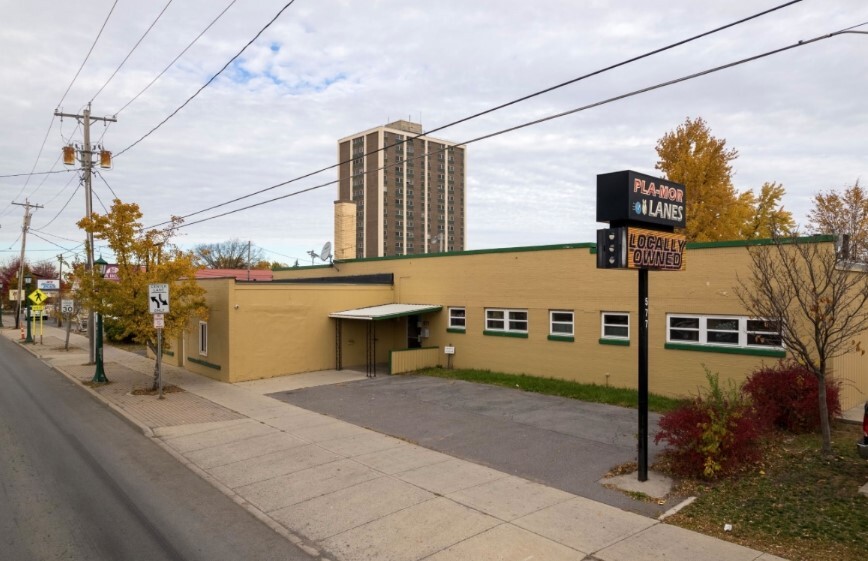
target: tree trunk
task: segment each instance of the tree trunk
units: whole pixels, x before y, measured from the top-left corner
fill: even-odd
[[[832,455],[831,440],[831,433],[829,416],[827,402],[827,394],[826,389],[825,376],[818,377],[818,392],[820,421],[822,438],[822,453],[825,455]]]

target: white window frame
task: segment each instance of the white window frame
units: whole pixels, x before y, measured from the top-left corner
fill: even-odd
[[[574,337],[575,333],[575,315],[573,310],[554,309],[549,311],[550,327],[550,331],[549,335],[556,337]],[[568,321],[563,319],[555,320],[555,314],[569,314],[570,319]],[[563,326],[569,326],[569,332],[558,331],[554,330],[556,325]]]
[[[630,341],[630,316],[629,312],[601,312],[601,338],[606,339]],[[627,336],[620,335],[606,334],[606,327],[615,327],[622,328],[626,327],[627,331]],[[627,318],[626,326],[625,324],[607,322],[607,316],[623,316]]]
[[[784,350],[783,343],[779,345],[759,344],[750,342],[752,334],[760,336],[766,335],[773,336],[780,341],[781,335],[780,331],[752,329],[748,331],[749,322],[762,321],[769,321],[780,324],[774,320],[744,316],[666,313],[666,339],[667,343],[725,348],[766,349],[777,350]],[[698,341],[692,341],[672,338],[671,318],[697,319],[698,323],[698,328],[682,327],[675,327],[676,330],[698,332]],[[737,343],[726,343],[718,341],[709,341],[709,333],[737,333]],[[708,328],[709,320],[736,321],[738,328],[733,330]]]
[[[466,307],[448,307],[448,328],[455,329],[466,330]],[[461,311],[463,315],[459,316],[453,316],[453,311]],[[461,325],[454,323],[455,320],[461,320]]]
[[[491,308],[485,308],[485,331],[504,333],[528,334],[529,326],[529,317],[527,309]],[[510,324],[514,322],[519,323],[523,322],[525,325],[524,329],[514,327]],[[491,327],[489,321],[502,322],[502,327]],[[524,314],[524,319],[513,318],[513,314]],[[503,314],[500,318],[490,316],[497,313]]]
[[[199,337],[198,346],[198,351],[200,356],[207,356],[208,352],[208,324],[204,321],[199,321],[198,339]]]

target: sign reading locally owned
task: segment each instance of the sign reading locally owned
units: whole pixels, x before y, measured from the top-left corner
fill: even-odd
[[[626,238],[626,268],[632,269],[668,270],[675,271],[686,270],[685,257],[686,239],[684,235],[637,228],[628,227]]]
[[[683,185],[633,171],[628,170],[597,175],[597,221],[608,222],[613,226],[625,225],[629,223],[638,223],[661,226],[668,230],[686,227],[686,198],[685,189]]]
[[[60,288],[60,283],[59,279],[37,279],[37,289],[45,291],[58,291]]]

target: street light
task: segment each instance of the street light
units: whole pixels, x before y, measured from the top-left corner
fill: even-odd
[[[107,383],[108,381],[104,370],[103,351],[103,327],[102,322],[103,318],[100,312],[95,312],[96,320],[95,343],[96,350],[95,356],[96,367],[94,375],[91,381],[94,383]],[[101,279],[103,278],[108,264],[101,256],[94,262],[94,266]],[[101,298],[99,303],[102,304]]]

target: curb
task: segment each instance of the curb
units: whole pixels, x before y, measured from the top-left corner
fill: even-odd
[[[96,401],[108,407],[110,411],[133,428],[138,430],[192,472],[243,508],[255,518],[300,549],[309,555],[321,561],[331,561],[320,550],[313,546],[308,541],[292,532],[213,477],[209,473],[190,461],[184,456],[172,448],[154,433],[153,429],[135,419],[122,409],[66,371],[45,361],[27,345],[22,344],[17,340],[11,339],[11,342],[16,343],[27,351],[34,357],[54,371],[63,376],[75,385],[83,389]]]
[[[149,438],[153,438],[154,434],[152,429],[129,416],[124,410],[108,400],[96,391],[82,383],[82,381],[64,370],[45,361],[36,353],[26,345],[22,344],[18,341],[11,341],[18,344],[32,355],[54,371],[62,375],[77,386],[82,387],[94,400],[107,406],[113,413],[135,429],[137,429],[145,436]]]

